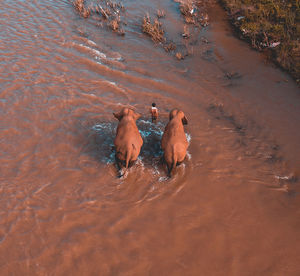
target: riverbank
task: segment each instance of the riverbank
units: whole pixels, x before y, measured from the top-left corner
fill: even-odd
[[[291,0],[282,1],[278,0],[228,0],[220,0],[221,5],[227,10],[231,22],[236,29],[240,38],[247,40],[253,48],[259,51],[266,51],[270,56],[272,60],[282,68],[291,74],[298,84],[300,84],[300,27],[299,23],[300,17],[300,2]]]

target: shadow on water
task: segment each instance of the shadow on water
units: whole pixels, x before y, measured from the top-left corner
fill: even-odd
[[[161,140],[163,133],[164,125],[160,122],[159,122],[155,124],[150,121],[144,120],[139,120],[137,123],[138,128],[140,132],[144,142],[141,151],[140,156],[146,165],[149,164],[153,164],[153,161],[156,161],[160,159],[163,154],[161,147]]]
[[[81,147],[83,153],[87,154],[103,164],[110,164],[115,162],[115,156],[114,141],[117,127],[117,123],[113,122],[101,122],[93,123],[89,122],[87,126],[80,125],[77,129]],[[164,125],[159,122],[156,125],[149,121],[143,120],[137,121],[137,126],[143,139],[143,145],[139,157],[145,165],[151,165],[155,161],[160,159],[163,153],[161,149],[160,142],[162,137]]]
[[[116,123],[108,122],[98,122],[87,120],[84,122],[77,122],[75,129],[76,143],[80,150],[80,154],[87,155],[98,162],[104,164],[110,164],[115,162],[114,156],[115,152],[114,151],[113,145],[115,134],[116,127]]]
[[[94,154],[96,155],[96,159],[103,163],[107,164],[114,163],[115,161],[114,141],[116,125],[115,123],[104,122],[102,123],[96,124],[91,127],[90,143],[93,143],[96,150]]]

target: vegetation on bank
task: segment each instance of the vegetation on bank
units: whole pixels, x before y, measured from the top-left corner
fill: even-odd
[[[186,57],[192,55],[193,51],[193,47],[189,40],[192,36],[189,29],[198,29],[209,25],[206,9],[207,3],[211,0],[174,0],[174,2],[178,3],[178,8],[184,20],[185,24],[183,28],[183,32],[179,34],[185,41],[180,42],[176,44],[171,39],[167,39],[165,29],[161,20],[167,16],[164,10],[157,10],[155,17],[152,21],[148,13],[142,18],[141,27],[142,32],[150,37],[154,43],[162,46],[166,52],[168,52],[179,60],[182,60]],[[86,19],[91,17],[98,21],[97,26],[102,27],[107,27],[114,32],[120,35],[126,35],[123,26],[127,25],[126,21],[124,21],[124,16],[126,12],[125,8],[121,2],[115,2],[115,0],[96,0],[92,1],[88,0],[70,0],[74,8],[80,16]],[[188,27],[190,24],[191,28]]]
[[[125,11],[125,10],[124,6],[120,3],[116,3],[110,0],[106,1],[101,4],[94,3],[87,6],[85,0],[73,0],[72,3],[75,9],[83,18],[87,18],[94,15],[100,15],[106,23],[109,28],[120,35],[124,35],[125,33],[123,29],[122,28],[122,24],[124,25],[125,23],[121,21],[121,15],[123,15]]]
[[[183,32],[179,35],[185,40],[184,43],[180,43],[177,45],[171,40],[169,40],[165,37],[166,33],[164,30],[162,23],[159,19],[166,16],[164,10],[157,10],[156,18],[151,23],[151,19],[148,13],[143,19],[142,27],[142,31],[151,38],[154,43],[158,43],[162,45],[166,52],[172,52],[178,60],[182,60],[186,57],[191,55],[193,51],[192,47],[188,42],[192,35],[191,36],[189,25],[192,26],[193,29],[205,27],[209,25],[209,20],[208,15],[206,11],[207,7],[207,2],[210,0],[174,0],[174,2],[179,3],[178,8],[185,23],[183,27]]]
[[[219,0],[228,11],[232,22],[237,29],[240,35],[251,43],[252,47],[258,50],[270,49],[274,61],[287,71],[300,83],[300,0]]]

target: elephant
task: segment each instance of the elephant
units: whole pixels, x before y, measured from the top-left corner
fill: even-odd
[[[184,125],[188,125],[188,121],[185,115],[182,110],[176,109],[172,109],[169,115],[169,121],[165,128],[162,138],[161,143],[161,147],[164,153],[163,156],[165,163],[166,161],[168,172],[168,176],[171,177],[171,173],[176,166],[184,161],[187,152],[188,144],[189,146],[184,130]]]
[[[132,109],[124,107],[121,111],[117,113],[113,113],[114,117],[118,119],[119,121],[115,138],[114,143],[116,151],[115,156],[117,165],[119,169],[121,169],[121,165],[125,163],[125,171],[123,175],[127,172],[128,167],[134,163],[137,159],[139,155],[141,148],[143,144],[143,140],[137,127],[136,121],[141,115],[137,113]]]

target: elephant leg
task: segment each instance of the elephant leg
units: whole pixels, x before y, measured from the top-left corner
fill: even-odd
[[[171,177],[172,165],[171,163],[170,166],[167,162],[167,166],[168,174],[167,173],[168,177]]]
[[[129,168],[133,166],[136,162],[138,160],[131,160],[129,163]]]
[[[182,164],[186,159],[186,155],[182,160],[178,161],[177,162],[176,166],[178,166]]]
[[[117,167],[118,170],[121,170],[122,165],[122,161],[117,157],[117,154],[115,154],[115,160]]]
[[[183,162],[184,161],[181,161],[177,162],[176,166],[180,166]]]

